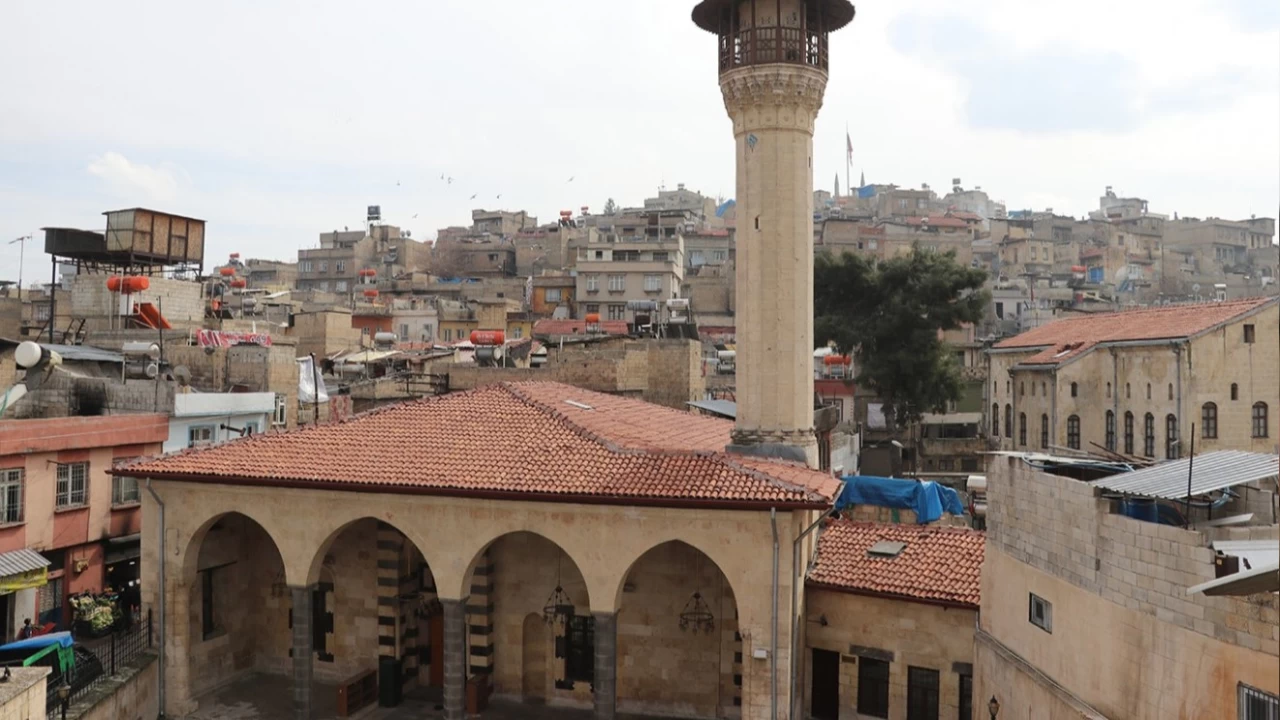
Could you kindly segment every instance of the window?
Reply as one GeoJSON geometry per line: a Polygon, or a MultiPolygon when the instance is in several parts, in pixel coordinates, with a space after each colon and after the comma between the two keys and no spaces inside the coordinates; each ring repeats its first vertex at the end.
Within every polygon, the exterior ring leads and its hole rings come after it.
{"type": "Polygon", "coordinates": [[[450,328],[446,328],[442,330],[442,338],[444,342],[451,342],[452,340],[453,330],[450,328]]]}
{"type": "Polygon", "coordinates": [[[1264,402],[1257,402],[1252,407],[1252,438],[1264,438],[1268,437],[1268,405],[1264,402]]]}
{"type": "Polygon", "coordinates": [[[1153,414],[1147,413],[1144,418],[1144,455],[1148,457],[1155,457],[1155,420],[1153,414]]]}
{"type": "Polygon", "coordinates": [[[586,292],[597,292],[599,289],[599,276],[595,274],[589,274],[585,276],[586,284],[586,292]]]}
{"type": "Polygon", "coordinates": [[[1000,437],[999,412],[999,407],[998,403],[992,405],[991,428],[992,437],[1000,437]]]}
{"type": "Polygon", "coordinates": [[[1004,432],[1005,436],[1011,439],[1013,438],[1013,417],[1011,404],[1006,404],[1004,410],[1005,414],[1004,419],[1004,432]]]}
{"type": "Polygon", "coordinates": [[[1241,683],[1238,687],[1237,720],[1277,720],[1280,716],[1280,697],[1241,683]]]}
{"type": "Polygon", "coordinates": [[[959,716],[959,720],[972,720],[973,715],[972,712],[973,680],[972,675],[961,674],[959,677],[959,697],[958,702],[959,716]]]}
{"type": "Polygon", "coordinates": [[[1125,389],[1125,393],[1126,399],[1131,399],[1131,383],[1126,383],[1125,389]]]}
{"type": "Polygon", "coordinates": [[[1019,413],[1019,445],[1025,447],[1027,443],[1027,418],[1026,413],[1019,413]]]}
{"type": "Polygon", "coordinates": [[[618,274],[608,275],[608,290],[611,292],[621,292],[625,291],[626,285],[626,276],[618,274]]]}
{"type": "Polygon", "coordinates": [[[523,327],[519,325],[515,325],[512,330],[512,336],[514,339],[518,339],[522,338],[523,327]]]}
{"type": "Polygon", "coordinates": [[[648,274],[644,276],[644,290],[647,292],[653,292],[660,291],[662,288],[661,276],[654,274],[648,274]]]}
{"type": "MultiPolygon", "coordinates": [[[[549,303],[553,302],[557,303],[561,301],[562,295],[562,290],[559,288],[546,288],[544,291],[544,301],[549,303]]],[[[594,275],[589,277],[595,277],[594,275]]]]}
{"type": "Polygon", "coordinates": [[[692,267],[700,266],[704,264],[704,258],[702,250],[692,250],[688,257],[689,265],[692,267]]]}
{"type": "Polygon", "coordinates": [[[313,271],[313,266],[311,261],[302,261],[299,268],[300,272],[305,273],[309,273],[313,271]]]}
{"type": "Polygon", "coordinates": [[[22,523],[24,516],[23,487],[24,483],[24,468],[0,469],[0,524],[22,523]]]}
{"type": "Polygon", "coordinates": [[[1048,449],[1049,445],[1049,420],[1047,414],[1042,414],[1041,419],[1040,431],[1041,439],[1041,449],[1048,449]]]}
{"type": "Polygon", "coordinates": [[[1168,399],[1173,401],[1174,397],[1174,388],[1172,382],[1168,386],[1168,399]]]}
{"type": "Polygon", "coordinates": [[[56,509],[84,506],[87,502],[87,489],[89,464],[85,461],[80,463],[58,464],[56,476],[56,509]]]}
{"type": "Polygon", "coordinates": [[[260,433],[260,429],[258,421],[254,420],[246,421],[243,425],[243,429],[242,436],[248,436],[260,433]]]}
{"type": "Polygon", "coordinates": [[[860,655],[858,664],[857,712],[862,715],[881,718],[889,718],[889,685],[890,667],[889,662],[860,655]]]}
{"type": "Polygon", "coordinates": [[[1076,382],[1072,382],[1070,385],[1070,393],[1071,397],[1078,397],[1078,386],[1076,382]]]}
{"type": "Polygon", "coordinates": [[[1131,455],[1134,453],[1134,416],[1132,412],[1126,411],[1124,418],[1124,453],[1131,455]]]}
{"type": "Polygon", "coordinates": [[[322,292],[327,292],[329,289],[329,285],[328,281],[321,281],[317,283],[317,289],[322,292]]]}
{"type": "Polygon", "coordinates": [[[345,280],[339,280],[335,282],[334,288],[336,292],[346,292],[348,289],[348,282],[345,280]]]}
{"type": "Polygon", "coordinates": [[[939,716],[939,672],[933,669],[914,667],[908,667],[907,705],[907,720],[937,720],[939,716]]]}
{"type": "Polygon", "coordinates": [[[1238,400],[1238,384],[1232,383],[1230,387],[1230,400],[1234,401],[1238,400]]]}
{"type": "Polygon", "coordinates": [[[201,608],[202,636],[204,640],[210,639],[219,633],[220,629],[218,625],[214,610],[214,586],[214,575],[218,568],[211,568],[201,572],[201,583],[202,587],[201,608]]]}
{"type": "Polygon", "coordinates": [[[585,312],[588,314],[598,314],[600,311],[600,304],[585,304],[585,312]]]}
{"type": "Polygon", "coordinates": [[[655,262],[667,262],[669,258],[667,252],[652,252],[652,260],[655,262]]]}
{"type": "Polygon", "coordinates": [[[1108,450],[1114,451],[1116,447],[1116,428],[1115,415],[1113,411],[1109,410],[1105,412],[1105,443],[1108,450]]]}
{"type": "Polygon", "coordinates": [[[274,409],[272,419],[272,426],[282,426],[286,424],[287,418],[287,396],[280,394],[276,394],[274,401],[274,409]]]}
{"type": "Polygon", "coordinates": [[[1202,438],[1209,439],[1216,439],[1218,435],[1218,410],[1215,403],[1209,402],[1202,405],[1202,420],[1201,424],[1202,438]]]}
{"type": "Polygon", "coordinates": [[[1067,446],[1072,449],[1080,449],[1080,420],[1078,415],[1070,415],[1067,420],[1067,446]]]}
{"type": "Polygon", "coordinates": [[[1046,632],[1052,633],[1052,605],[1046,600],[1032,593],[1030,594],[1029,609],[1029,621],[1046,632]]]}
{"type": "Polygon", "coordinates": [[[1109,381],[1106,385],[1106,398],[1110,399],[1112,396],[1112,385],[1109,381]]]}
{"type": "Polygon", "coordinates": [[[1146,389],[1146,399],[1151,401],[1152,397],[1152,387],[1150,383],[1148,383],[1146,389]]]}
{"type": "Polygon", "coordinates": [[[712,253],[712,257],[713,261],[719,263],[727,261],[727,251],[723,250],[714,250],[712,253]]]}
{"type": "Polygon", "coordinates": [[[51,309],[50,304],[40,304],[34,306],[35,312],[35,320],[38,322],[44,322],[49,320],[51,309]]]}
{"type": "Polygon", "coordinates": [[[1255,343],[1255,325],[1251,324],[1245,324],[1243,327],[1244,342],[1250,344],[1255,343]]]}
{"type": "Polygon", "coordinates": [[[1020,382],[1019,393],[1019,397],[1024,397],[1026,393],[1025,388],[1025,382],[1020,382]]]}
{"type": "Polygon", "coordinates": [[[1171,413],[1166,416],[1166,448],[1165,446],[1166,459],[1177,459],[1178,455],[1178,424],[1177,417],[1171,413]]]}
{"type": "Polygon", "coordinates": [[[607,307],[607,320],[625,320],[625,304],[609,304],[607,307]]]}
{"type": "Polygon", "coordinates": [[[335,262],[335,273],[345,273],[345,261],[340,260],[335,262]]]}
{"type": "Polygon", "coordinates": [[[590,616],[573,615],[568,618],[565,631],[565,669],[566,679],[571,682],[576,681],[591,683],[594,679],[594,618],[590,616]]]}
{"type": "Polygon", "coordinates": [[[200,426],[191,426],[188,430],[188,447],[194,447],[198,445],[212,443],[214,439],[214,426],[210,425],[204,425],[200,426]]]}
{"type": "Polygon", "coordinates": [[[320,261],[319,266],[319,273],[328,273],[328,261],[320,261]]]}
{"type": "Polygon", "coordinates": [[[137,479],[132,477],[112,476],[112,506],[119,506],[136,504],[140,502],[140,494],[137,479]]]}

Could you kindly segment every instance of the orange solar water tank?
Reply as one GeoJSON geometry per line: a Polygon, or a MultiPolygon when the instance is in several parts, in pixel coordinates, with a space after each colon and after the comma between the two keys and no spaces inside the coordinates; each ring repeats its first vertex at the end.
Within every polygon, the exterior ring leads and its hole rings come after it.
{"type": "Polygon", "coordinates": [[[109,291],[122,293],[127,295],[146,290],[149,288],[149,279],[144,276],[110,276],[107,281],[107,287],[109,291]]]}
{"type": "Polygon", "coordinates": [[[247,282],[243,279],[237,278],[229,281],[229,286],[233,288],[244,288],[247,286],[247,282]]]}
{"type": "Polygon", "coordinates": [[[379,291],[371,288],[363,290],[363,296],[370,299],[378,297],[379,291]]]}
{"type": "Polygon", "coordinates": [[[478,346],[501,345],[505,342],[505,335],[504,331],[498,330],[476,330],[471,332],[470,337],[471,343],[478,346]]]}
{"type": "Polygon", "coordinates": [[[231,267],[222,267],[219,272],[223,277],[227,277],[234,276],[236,273],[235,269],[231,267]]]}
{"type": "Polygon", "coordinates": [[[826,355],[823,360],[824,365],[832,366],[837,365],[850,365],[850,357],[843,355],[833,355],[826,355]]]}
{"type": "Polygon", "coordinates": [[[599,313],[589,313],[585,315],[585,322],[589,324],[599,324],[600,320],[600,316],[599,313]]]}

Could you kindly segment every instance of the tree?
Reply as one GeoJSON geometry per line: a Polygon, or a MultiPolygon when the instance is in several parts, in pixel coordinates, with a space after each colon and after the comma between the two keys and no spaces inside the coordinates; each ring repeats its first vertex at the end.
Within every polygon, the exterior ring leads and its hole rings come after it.
{"type": "Polygon", "coordinates": [[[957,264],[954,251],[943,253],[924,251],[916,245],[911,253],[878,263],[846,252],[839,256],[820,254],[815,258],[815,339],[821,347],[833,341],[838,352],[853,355],[857,369],[856,382],[875,393],[884,404],[885,416],[899,428],[920,420],[924,413],[942,411],[952,402],[960,399],[962,386],[959,366],[940,338],[941,332],[980,322],[991,296],[983,287],[987,272],[957,264]]]}
{"type": "Polygon", "coordinates": [[[603,209],[603,214],[607,216],[612,216],[617,214],[618,208],[616,203],[613,198],[608,198],[603,209]]]}

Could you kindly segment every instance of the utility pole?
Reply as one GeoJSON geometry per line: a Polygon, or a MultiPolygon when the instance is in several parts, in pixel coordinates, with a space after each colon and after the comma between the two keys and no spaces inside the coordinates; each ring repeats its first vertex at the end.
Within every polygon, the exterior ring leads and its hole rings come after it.
{"type": "Polygon", "coordinates": [[[17,298],[21,303],[22,280],[24,256],[25,252],[25,241],[32,239],[32,235],[25,235],[8,242],[9,245],[20,243],[20,258],[18,270],[17,298]]]}

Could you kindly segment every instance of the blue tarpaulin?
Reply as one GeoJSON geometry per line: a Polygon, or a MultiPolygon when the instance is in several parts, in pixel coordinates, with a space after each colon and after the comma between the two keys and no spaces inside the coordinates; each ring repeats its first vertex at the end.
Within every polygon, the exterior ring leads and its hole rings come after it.
{"type": "Polygon", "coordinates": [[[919,481],[908,479],[861,476],[846,476],[844,489],[836,504],[837,509],[859,504],[913,510],[916,514],[918,523],[925,524],[938,520],[944,511],[957,515],[964,515],[964,509],[958,494],[955,490],[932,481],[919,481]]]}
{"type": "Polygon", "coordinates": [[[864,199],[874,197],[876,193],[876,187],[873,185],[867,185],[857,189],[857,196],[864,199]]]}
{"type": "Polygon", "coordinates": [[[30,638],[16,641],[0,646],[0,650],[41,649],[56,644],[69,648],[73,645],[73,640],[70,632],[63,631],[36,636],[30,638]]]}

